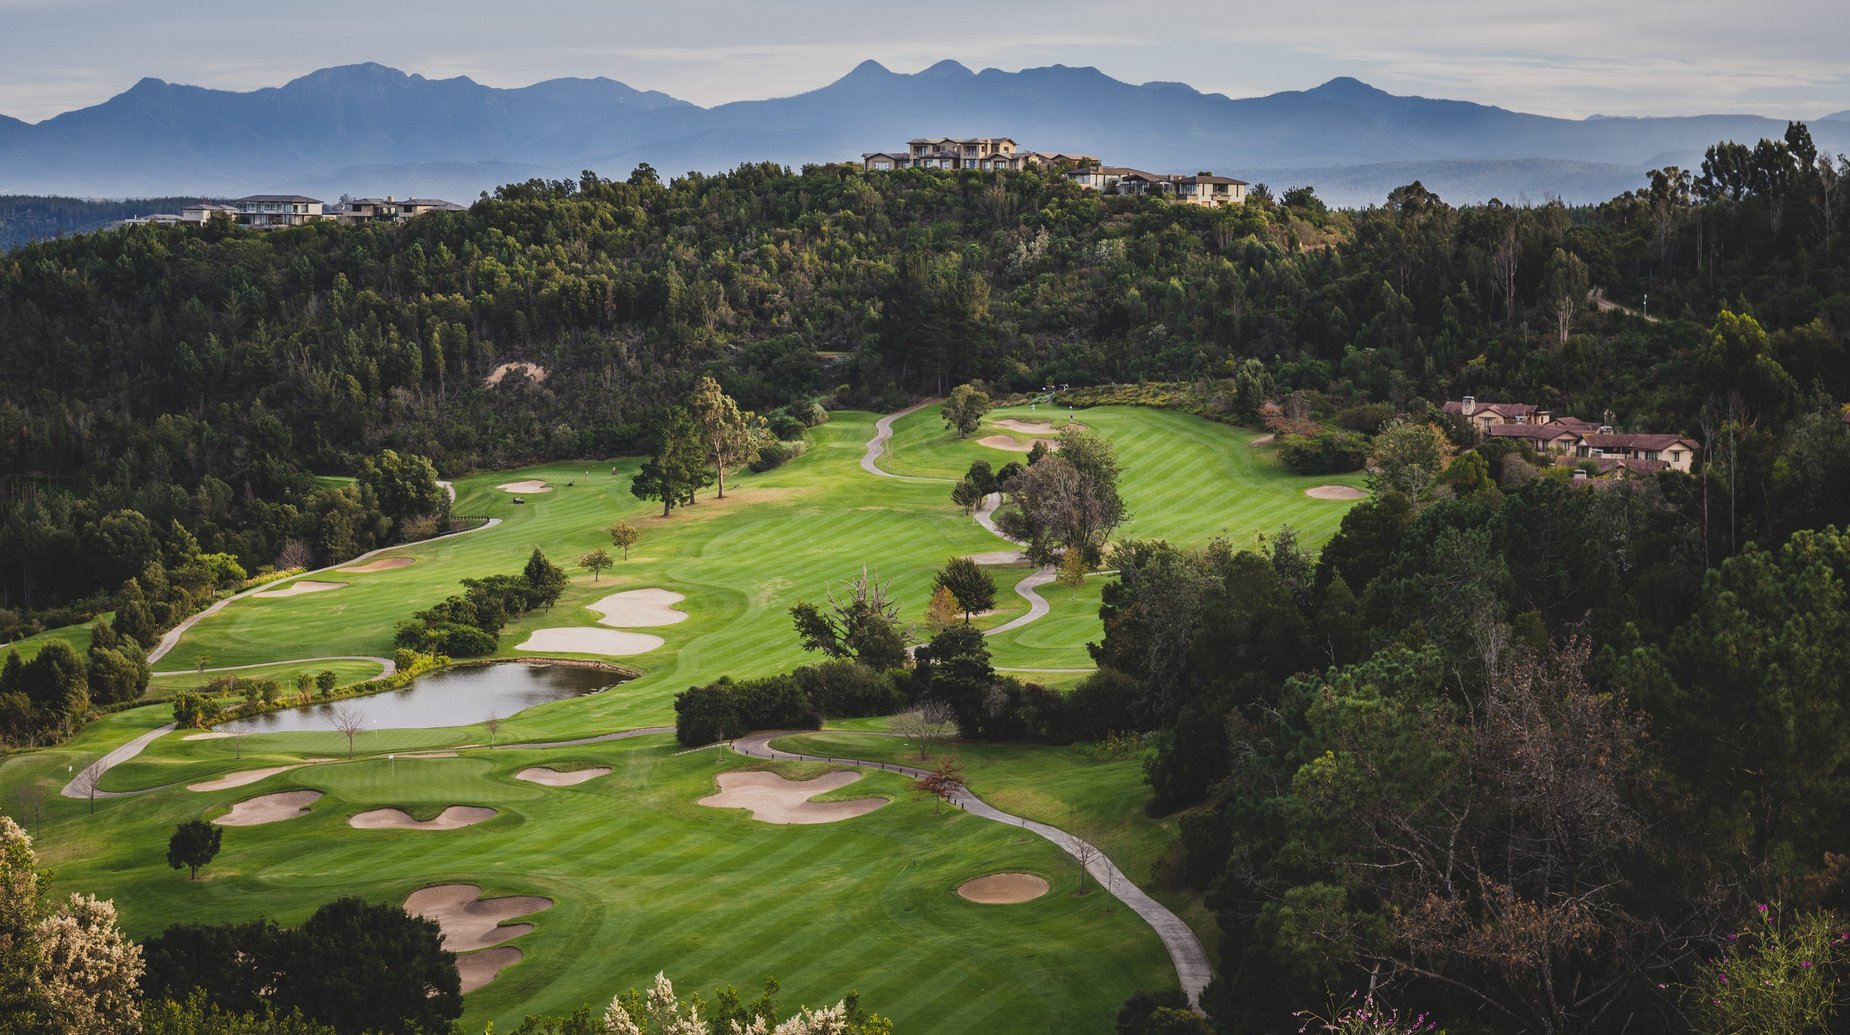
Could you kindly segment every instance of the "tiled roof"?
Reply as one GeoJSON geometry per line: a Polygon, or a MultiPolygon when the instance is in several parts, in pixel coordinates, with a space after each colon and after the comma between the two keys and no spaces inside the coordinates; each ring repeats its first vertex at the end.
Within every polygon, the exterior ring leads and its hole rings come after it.
{"type": "Polygon", "coordinates": [[[1605,449],[1610,448],[1660,451],[1676,444],[1682,444],[1694,448],[1696,444],[1691,440],[1678,435],[1631,433],[1600,433],[1583,435],[1583,442],[1590,447],[1605,449]]]}

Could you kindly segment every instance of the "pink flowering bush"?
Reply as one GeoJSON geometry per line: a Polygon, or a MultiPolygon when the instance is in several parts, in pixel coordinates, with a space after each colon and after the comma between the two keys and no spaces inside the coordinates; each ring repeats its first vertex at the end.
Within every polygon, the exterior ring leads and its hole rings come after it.
{"type": "Polygon", "coordinates": [[[1850,968],[1850,937],[1838,917],[1822,910],[1783,917],[1777,906],[1761,904],[1745,930],[1727,937],[1722,954],[1709,961],[1694,984],[1683,987],[1694,1030],[1699,1035],[1757,1035],[1774,1032],[1829,1031],[1840,1002],[1839,981],[1850,968]]]}

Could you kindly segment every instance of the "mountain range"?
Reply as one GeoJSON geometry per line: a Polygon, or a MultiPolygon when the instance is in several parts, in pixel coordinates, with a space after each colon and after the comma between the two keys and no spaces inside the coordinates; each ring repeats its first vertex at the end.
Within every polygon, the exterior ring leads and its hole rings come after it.
{"type": "MultiPolygon", "coordinates": [[[[793,96],[704,107],[604,78],[561,78],[513,89],[488,87],[465,77],[433,80],[373,63],[322,69],[277,87],[237,93],[144,79],[114,98],[32,124],[0,115],[0,192],[125,197],[198,193],[203,196],[275,193],[442,196],[465,202],[496,184],[533,177],[574,177],[584,168],[619,177],[643,161],[663,172],[714,171],[757,160],[792,164],[848,160],[922,136],[1011,136],[1025,149],[1095,154],[1108,163],[1168,172],[1209,170],[1279,187],[1308,183],[1333,204],[1378,203],[1391,188],[1418,178],[1450,201],[1602,200],[1642,184],[1645,171],[1665,165],[1696,166],[1705,148],[1722,139],[1752,142],[1784,133],[1785,121],[1751,115],[1562,119],[1461,101],[1392,95],[1352,78],[1336,78],[1312,89],[1237,99],[1166,81],[1130,85],[1086,66],[974,71],[951,60],[905,75],[868,60],[828,86],[793,96]]],[[[1850,110],[1810,123],[1821,152],[1850,151],[1850,110]]]]}

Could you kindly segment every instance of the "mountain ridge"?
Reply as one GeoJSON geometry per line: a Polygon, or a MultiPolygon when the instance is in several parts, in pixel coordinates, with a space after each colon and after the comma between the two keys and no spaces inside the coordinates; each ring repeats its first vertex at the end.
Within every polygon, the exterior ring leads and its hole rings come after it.
{"type": "MultiPolygon", "coordinates": [[[[1668,162],[1693,167],[1707,146],[1725,138],[1749,143],[1784,132],[1785,121],[1750,115],[1563,119],[1461,100],[1396,95],[1347,75],[1307,88],[1238,99],[1175,82],[1124,83],[1091,66],[1050,65],[1013,71],[971,68],[948,57],[914,73],[897,72],[870,58],[822,86],[788,96],[702,105],[605,77],[561,77],[513,88],[488,87],[467,76],[430,78],[372,61],[317,69],[276,86],[229,92],[146,77],[105,101],[29,124],[0,114],[0,192],[117,196],[265,192],[426,194],[468,199],[517,170],[548,177],[573,176],[586,167],[617,176],[643,161],[666,173],[718,170],[753,160],[797,164],[852,160],[921,136],[1012,136],[1025,149],[1096,155],[1108,163],[1165,171],[1208,169],[1252,180],[1273,169],[1316,186],[1335,204],[1367,204],[1426,169],[1463,192],[1455,201],[1543,194],[1590,202],[1641,184],[1646,170],[1668,162]]],[[[1850,111],[1811,123],[1822,153],[1850,150],[1850,111]]]]}

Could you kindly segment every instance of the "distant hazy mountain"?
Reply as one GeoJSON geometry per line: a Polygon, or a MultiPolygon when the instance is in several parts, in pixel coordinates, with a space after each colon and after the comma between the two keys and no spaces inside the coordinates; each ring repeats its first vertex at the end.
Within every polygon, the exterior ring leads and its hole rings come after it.
{"type": "MultiPolygon", "coordinates": [[[[1667,164],[1696,165],[1705,147],[1723,138],[1748,142],[1784,133],[1785,121],[1754,116],[1557,119],[1472,103],[1391,95],[1348,77],[1312,89],[1237,100],[1177,83],[1127,84],[1091,68],[1056,66],[1007,72],[945,62],[905,75],[867,61],[836,82],[797,96],[702,107],[607,79],[556,79],[517,89],[488,88],[465,77],[437,81],[372,64],[323,69],[279,87],[236,93],[146,80],[101,104],[31,124],[0,116],[0,191],[111,196],[301,192],[332,199],[342,193],[446,196],[463,202],[495,184],[535,176],[574,176],[585,167],[619,177],[644,160],[666,174],[766,160],[789,164],[856,159],[862,152],[893,149],[916,136],[1008,135],[1029,149],[1095,154],[1112,164],[1183,173],[1206,169],[1281,186],[1310,182],[1335,204],[1367,204],[1417,177],[1451,200],[1602,199],[1641,183],[1644,170],[1667,164]]],[[[1850,150],[1850,111],[1812,124],[1822,151],[1850,150]]]]}

